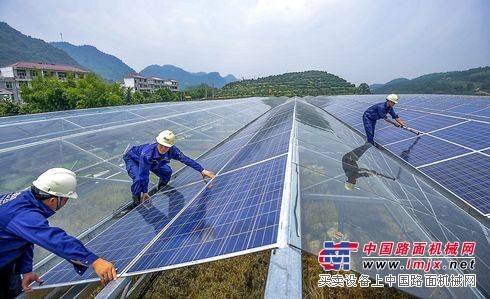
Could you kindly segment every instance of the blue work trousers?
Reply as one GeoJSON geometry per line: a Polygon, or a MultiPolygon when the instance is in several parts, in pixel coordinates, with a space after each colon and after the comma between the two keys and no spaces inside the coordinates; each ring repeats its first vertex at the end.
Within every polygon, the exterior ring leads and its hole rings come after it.
{"type": "Polygon", "coordinates": [[[373,120],[369,119],[364,113],[363,118],[363,123],[367,139],[367,142],[374,144],[374,136],[375,130],[376,120],[373,120]]]}
{"type": "MultiPolygon", "coordinates": [[[[142,179],[139,175],[139,164],[130,159],[125,159],[126,169],[133,182],[131,186],[131,191],[133,195],[139,197],[144,188],[144,183],[142,179]]],[[[167,164],[164,164],[157,168],[151,169],[152,172],[159,177],[159,181],[158,186],[167,184],[171,177],[172,171],[171,167],[167,164]]]]}

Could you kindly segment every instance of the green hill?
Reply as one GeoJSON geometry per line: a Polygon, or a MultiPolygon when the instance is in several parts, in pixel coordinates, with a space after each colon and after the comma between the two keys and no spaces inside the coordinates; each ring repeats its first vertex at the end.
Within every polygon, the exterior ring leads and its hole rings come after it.
{"type": "Polygon", "coordinates": [[[66,52],[81,65],[82,65],[99,75],[106,80],[122,82],[125,76],[131,74],[135,73],[137,72],[118,58],[112,55],[102,52],[95,47],[88,45],[76,46],[66,42],[52,42],[51,45],[66,52]]]}
{"type": "Polygon", "coordinates": [[[263,96],[305,96],[328,95],[351,94],[357,94],[357,89],[354,85],[339,77],[323,71],[306,71],[304,72],[298,72],[288,73],[255,79],[245,80],[229,83],[219,90],[217,96],[223,98],[240,97],[263,96]]]}
{"type": "Polygon", "coordinates": [[[440,94],[490,95],[490,66],[471,69],[464,71],[459,71],[439,73],[427,74],[411,80],[405,79],[396,79],[381,85],[378,84],[370,86],[371,92],[376,93],[401,93],[440,94]]]}
{"type": "Polygon", "coordinates": [[[61,50],[56,48],[40,39],[36,39],[25,35],[11,27],[6,22],[0,22],[0,67],[6,66],[15,63],[19,61],[53,63],[58,64],[69,65],[84,68],[68,55],[68,54],[61,50]]]}

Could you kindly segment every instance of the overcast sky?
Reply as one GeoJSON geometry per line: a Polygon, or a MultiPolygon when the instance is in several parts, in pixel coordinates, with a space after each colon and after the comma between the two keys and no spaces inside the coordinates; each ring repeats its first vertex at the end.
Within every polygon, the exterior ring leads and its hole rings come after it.
{"type": "Polygon", "coordinates": [[[217,71],[223,76],[231,73],[239,78],[254,78],[294,71],[317,70],[327,71],[354,83],[384,83],[395,78],[403,77],[411,79],[427,73],[461,70],[482,66],[490,66],[490,0],[223,0],[129,0],[81,0],[77,1],[45,0],[0,0],[0,19],[25,34],[48,41],[60,41],[60,32],[64,41],[77,45],[90,44],[104,52],[115,55],[138,72],[150,64],[171,64],[192,72],[206,72],[217,71]]]}

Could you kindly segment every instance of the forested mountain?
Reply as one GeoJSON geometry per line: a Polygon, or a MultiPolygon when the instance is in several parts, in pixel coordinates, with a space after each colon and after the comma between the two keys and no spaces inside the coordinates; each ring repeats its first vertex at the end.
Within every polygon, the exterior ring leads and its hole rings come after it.
{"type": "Polygon", "coordinates": [[[64,51],[74,59],[81,65],[94,72],[106,80],[116,82],[122,82],[125,76],[131,74],[135,73],[137,72],[118,58],[112,55],[104,53],[93,46],[88,45],[76,46],[66,42],[52,42],[51,45],[64,51]]]}
{"type": "Polygon", "coordinates": [[[216,88],[220,88],[231,81],[236,81],[236,78],[232,75],[228,75],[224,78],[220,76],[219,72],[213,72],[207,73],[203,72],[195,73],[191,73],[172,65],[165,65],[161,66],[157,65],[151,65],[139,72],[142,76],[149,77],[157,77],[163,79],[173,79],[179,81],[179,89],[185,89],[186,87],[195,86],[202,84],[206,84],[212,86],[216,88]]]}
{"type": "Polygon", "coordinates": [[[352,84],[341,78],[332,74],[322,71],[307,71],[303,72],[298,72],[288,73],[255,79],[245,80],[230,83],[223,87],[218,93],[218,97],[238,97],[261,96],[305,96],[351,94],[356,94],[358,91],[354,84],[352,84]]]}
{"type": "Polygon", "coordinates": [[[11,27],[6,22],[0,22],[0,67],[6,66],[15,63],[19,61],[53,63],[74,66],[84,68],[79,64],[65,52],[56,48],[40,39],[32,38],[23,34],[11,27]]]}
{"type": "Polygon", "coordinates": [[[490,66],[471,69],[464,71],[459,71],[427,74],[411,80],[403,78],[393,80],[385,84],[374,84],[370,86],[371,92],[376,93],[404,93],[437,94],[452,94],[485,95],[490,95],[490,66]]]}

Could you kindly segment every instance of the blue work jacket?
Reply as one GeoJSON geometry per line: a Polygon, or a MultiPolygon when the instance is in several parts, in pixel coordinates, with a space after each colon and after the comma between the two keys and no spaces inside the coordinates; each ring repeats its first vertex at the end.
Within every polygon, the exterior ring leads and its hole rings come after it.
{"type": "Polygon", "coordinates": [[[5,266],[10,263],[15,261],[17,270],[19,274],[32,272],[33,266],[33,244],[36,244],[71,262],[71,260],[78,261],[84,264],[84,266],[72,263],[79,274],[83,274],[85,271],[98,257],[84,246],[81,241],[69,235],[62,229],[55,227],[50,227],[47,218],[53,215],[55,212],[35,197],[31,191],[26,191],[11,193],[0,196],[0,268],[5,266]]]}
{"type": "Polygon", "coordinates": [[[177,160],[186,165],[191,167],[201,173],[204,169],[200,164],[183,154],[176,146],[172,146],[164,155],[160,155],[157,148],[157,143],[152,143],[150,144],[145,144],[132,147],[125,155],[125,159],[130,159],[139,166],[139,171],[138,175],[142,185],[142,192],[147,193],[148,189],[150,170],[154,171],[169,163],[171,159],[177,160]]]}
{"type": "Polygon", "coordinates": [[[394,119],[399,118],[399,117],[394,110],[393,107],[388,107],[386,102],[381,102],[383,103],[379,103],[375,104],[367,109],[364,113],[364,117],[367,117],[369,120],[374,121],[387,118],[387,114],[389,113],[392,117],[394,119]]]}

